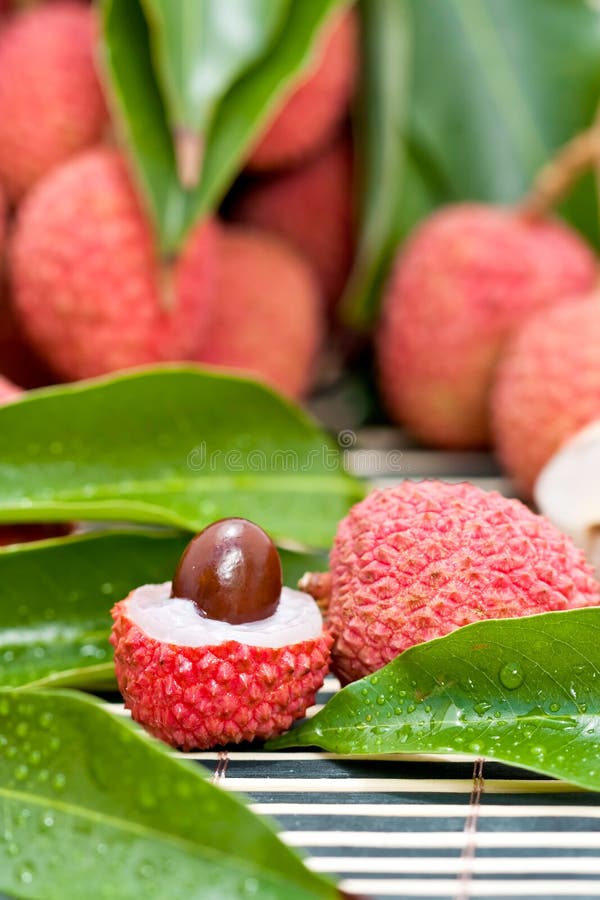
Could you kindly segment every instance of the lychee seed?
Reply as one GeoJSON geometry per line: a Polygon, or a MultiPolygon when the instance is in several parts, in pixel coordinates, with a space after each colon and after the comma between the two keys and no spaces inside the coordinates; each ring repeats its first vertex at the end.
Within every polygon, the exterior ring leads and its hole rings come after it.
{"type": "Polygon", "coordinates": [[[244,518],[226,518],[209,525],[189,543],[179,562],[173,583],[172,596],[191,599],[202,616],[233,624],[238,624],[262,620],[274,614],[279,602],[282,588],[282,567],[277,550],[271,539],[262,528],[244,518]]]}

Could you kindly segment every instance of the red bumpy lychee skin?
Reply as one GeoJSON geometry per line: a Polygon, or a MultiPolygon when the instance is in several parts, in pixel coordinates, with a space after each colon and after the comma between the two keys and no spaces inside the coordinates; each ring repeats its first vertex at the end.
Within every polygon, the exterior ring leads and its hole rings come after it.
{"type": "Polygon", "coordinates": [[[74,154],[99,141],[107,121],[107,112],[94,63],[95,43],[98,29],[94,11],[91,7],[75,2],[56,2],[19,14],[0,33],[0,178],[12,200],[16,200],[41,176],[74,154]]]}
{"type": "Polygon", "coordinates": [[[594,286],[597,265],[591,252],[575,232],[556,221],[527,221],[512,209],[468,204],[448,207],[433,215],[419,228],[401,252],[387,288],[378,336],[379,381],[384,399],[393,420],[407,425],[422,441],[443,447],[478,447],[489,441],[489,391],[499,354],[507,338],[532,312],[572,295],[584,294],[594,286]]]}
{"type": "Polygon", "coordinates": [[[203,749],[257,739],[267,739],[283,732],[314,703],[316,693],[327,674],[332,639],[326,631],[316,639],[277,648],[252,646],[232,641],[206,647],[182,647],[155,640],[147,636],[128,616],[125,601],[121,601],[112,610],[114,622],[111,641],[115,649],[115,667],[118,684],[133,717],[153,735],[182,750],[203,749]]]}
{"type": "Polygon", "coordinates": [[[512,339],[500,364],[492,396],[492,423],[497,450],[501,461],[524,495],[530,495],[537,477],[544,465],[565,441],[586,425],[600,418],[600,294],[592,294],[587,297],[563,303],[530,318],[512,339]]]}
{"type": "Polygon", "coordinates": [[[196,361],[257,376],[289,397],[299,398],[308,392],[314,373],[314,365],[323,329],[321,302],[317,283],[311,268],[295,250],[272,234],[241,226],[223,226],[218,233],[218,265],[216,293],[212,316],[195,357],[196,361]]]}
{"type": "Polygon", "coordinates": [[[543,517],[536,515],[519,502],[483,491],[473,485],[406,481],[395,487],[374,492],[352,509],[339,526],[330,559],[331,587],[327,620],[334,636],[333,665],[342,682],[352,681],[375,671],[410,646],[444,635],[468,623],[489,618],[504,618],[600,604],[600,588],[581,552],[543,517]]]}
{"type": "Polygon", "coordinates": [[[274,169],[293,164],[316,150],[327,142],[347,113],[350,100],[354,91],[358,67],[358,19],[354,10],[350,9],[345,11],[326,26],[322,39],[316,49],[315,64],[299,85],[295,86],[247,161],[249,168],[260,170],[274,169]]]}
{"type": "Polygon", "coordinates": [[[353,253],[352,154],[350,138],[345,133],[319,155],[300,167],[281,173],[254,179],[245,187],[233,210],[233,219],[278,234],[296,247],[312,265],[318,275],[329,307],[333,308],[341,295],[350,271],[353,253]]]}
{"type": "Polygon", "coordinates": [[[40,182],[28,196],[20,210],[12,251],[12,278],[16,308],[26,334],[37,351],[60,376],[72,380],[91,377],[121,369],[158,362],[192,358],[207,322],[213,297],[214,248],[212,223],[201,224],[194,230],[176,263],[166,277],[156,254],[151,228],[133,189],[123,160],[113,151],[100,149],[87,152],[63,165],[40,182]]]}

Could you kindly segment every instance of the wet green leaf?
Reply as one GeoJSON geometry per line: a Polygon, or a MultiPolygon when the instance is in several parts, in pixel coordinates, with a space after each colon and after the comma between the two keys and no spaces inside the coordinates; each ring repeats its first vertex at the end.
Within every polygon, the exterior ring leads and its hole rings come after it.
{"type": "Polygon", "coordinates": [[[256,382],[193,368],[167,367],[39,391],[0,409],[0,521],[9,522],[109,519],[168,525],[195,531],[217,518],[240,515],[258,522],[279,541],[289,546],[329,547],[338,522],[353,501],[364,493],[361,484],[344,473],[340,454],[325,433],[299,409],[256,382]]]}
{"type": "MultiPolygon", "coordinates": [[[[0,685],[17,685],[70,686],[95,689],[115,686],[112,649],[108,640],[112,621],[110,613],[111,606],[141,584],[169,581],[190,536],[182,533],[114,532],[96,533],[0,550],[0,685]]],[[[326,557],[281,551],[285,583],[294,587],[303,573],[326,568],[326,557]]]]}
{"type": "Polygon", "coordinates": [[[593,790],[600,790],[600,608],[587,608],[514,619],[491,620],[469,625],[448,635],[407,650],[380,671],[343,689],[313,718],[269,744],[273,748],[316,745],[330,751],[349,754],[410,753],[460,753],[497,760],[547,774],[593,790]]]}
{"type": "Polygon", "coordinates": [[[280,841],[268,823],[250,812],[242,802],[209,782],[200,766],[172,757],[165,748],[101,707],[95,699],[72,692],[3,689],[0,698],[0,889],[11,895],[46,900],[75,900],[84,896],[106,897],[112,900],[136,900],[140,897],[168,897],[177,900],[237,900],[260,897],[266,900],[302,900],[337,897],[336,889],[328,882],[307,870],[297,855],[280,841]]]}

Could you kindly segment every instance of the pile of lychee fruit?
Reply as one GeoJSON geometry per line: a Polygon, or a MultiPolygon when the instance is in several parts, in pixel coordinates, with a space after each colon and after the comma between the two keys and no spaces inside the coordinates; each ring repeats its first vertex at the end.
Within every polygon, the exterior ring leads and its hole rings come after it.
{"type": "MultiPolygon", "coordinates": [[[[167,265],[158,258],[150,221],[109,113],[110,100],[99,63],[99,26],[93,6],[71,0],[59,0],[6,16],[0,31],[0,239],[5,261],[0,326],[0,401],[13,398],[21,387],[86,378],[140,365],[183,360],[255,374],[291,398],[306,399],[319,376],[318,362],[335,339],[343,346],[340,301],[352,267],[355,237],[353,154],[349,117],[360,68],[358,14],[347,7],[327,21],[308,71],[289,91],[253,148],[219,213],[196,225],[178,258],[167,265]]],[[[378,384],[389,417],[425,443],[442,448],[477,448],[492,444],[523,495],[530,495],[537,475],[564,440],[600,416],[600,296],[596,291],[597,259],[580,235],[551,215],[525,208],[466,203],[447,206],[431,215],[399,249],[381,297],[381,315],[372,335],[378,384]]]]}

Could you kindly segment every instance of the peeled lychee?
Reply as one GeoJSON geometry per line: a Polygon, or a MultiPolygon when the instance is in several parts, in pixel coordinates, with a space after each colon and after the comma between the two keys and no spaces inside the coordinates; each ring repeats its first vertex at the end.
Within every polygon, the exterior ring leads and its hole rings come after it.
{"type": "Polygon", "coordinates": [[[448,633],[468,623],[489,618],[504,618],[600,604],[600,590],[582,553],[544,518],[536,515],[518,501],[485,492],[472,485],[406,481],[394,487],[373,492],[353,508],[339,526],[330,557],[328,624],[334,636],[333,666],[343,682],[353,681],[378,669],[408,647],[448,633]]]}
{"type": "Polygon", "coordinates": [[[531,493],[536,478],[545,464],[566,440],[592,421],[600,417],[600,294],[592,294],[587,297],[569,301],[531,317],[518,332],[508,346],[499,368],[492,398],[493,428],[497,451],[500,459],[519,488],[527,495],[531,493]]]}
{"type": "Polygon", "coordinates": [[[114,646],[117,682],[134,719],[157,737],[183,750],[202,749],[259,738],[266,739],[287,730],[294,720],[304,715],[328,671],[331,637],[324,629],[318,606],[309,595],[281,587],[281,568],[269,538],[254,524],[242,519],[224,519],[207,528],[190,543],[180,562],[173,583],[140,587],[114,607],[111,641],[114,646]],[[271,586],[278,581],[274,607],[271,586]],[[177,597],[184,586],[189,596],[177,597]]]}
{"type": "Polygon", "coordinates": [[[107,112],[94,62],[97,25],[93,8],[70,0],[62,0],[17,15],[0,33],[0,179],[13,200],[17,199],[41,176],[74,154],[99,141],[107,121],[107,112]]]}
{"type": "Polygon", "coordinates": [[[356,13],[350,8],[337,16],[333,21],[328,23],[316,49],[314,64],[299,84],[294,85],[249,158],[248,167],[264,170],[290,165],[307,156],[326,143],[346,115],[355,86],[358,66],[358,22],[356,13]]]}
{"type": "Polygon", "coordinates": [[[176,263],[162,266],[156,254],[152,231],[132,185],[123,161],[115,151],[100,148],[78,156],[51,173],[32,190],[20,209],[12,250],[11,266],[15,305],[26,335],[45,361],[65,379],[79,379],[150,363],[192,358],[206,326],[213,298],[214,255],[213,226],[209,223],[196,227],[176,263]]]}
{"type": "Polygon", "coordinates": [[[592,288],[596,275],[596,262],[591,252],[578,235],[558,221],[530,221],[520,217],[514,209],[468,204],[448,207],[433,215],[418,229],[401,252],[387,288],[378,336],[379,379],[384,400],[393,420],[405,424],[423,441],[443,447],[475,447],[487,444],[489,436],[489,392],[499,354],[510,333],[533,312],[572,295],[583,294],[592,288]]]}
{"type": "Polygon", "coordinates": [[[216,295],[211,319],[194,357],[197,361],[258,376],[283,393],[294,398],[303,396],[310,387],[322,332],[322,313],[319,291],[312,269],[297,252],[274,235],[240,226],[223,226],[218,233],[218,265],[216,295]]]}
{"type": "Polygon", "coordinates": [[[280,173],[253,179],[243,190],[233,210],[233,219],[273,232],[288,240],[308,259],[318,275],[329,306],[333,307],[341,295],[350,271],[353,251],[352,152],[350,139],[345,134],[316,157],[299,167],[280,173]]]}

